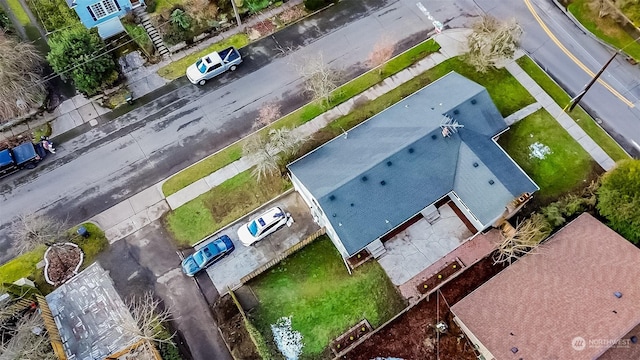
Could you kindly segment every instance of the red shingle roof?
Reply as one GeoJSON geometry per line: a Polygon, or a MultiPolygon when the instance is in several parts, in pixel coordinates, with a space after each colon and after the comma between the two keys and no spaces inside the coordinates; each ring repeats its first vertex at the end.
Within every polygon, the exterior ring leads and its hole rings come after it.
{"type": "MultiPolygon", "coordinates": [[[[452,307],[452,311],[497,359],[551,360],[596,359],[611,347],[611,342],[622,338],[640,323],[640,250],[596,219],[585,213],[562,229],[538,249],[536,253],[528,255],[500,273],[452,307]],[[585,349],[578,351],[572,345],[572,340],[578,337],[585,339],[585,349]],[[615,296],[616,291],[622,293],[621,299],[615,296]],[[518,348],[517,354],[512,352],[512,348],[518,348]]],[[[635,349],[640,344],[628,344],[635,349]]]]}

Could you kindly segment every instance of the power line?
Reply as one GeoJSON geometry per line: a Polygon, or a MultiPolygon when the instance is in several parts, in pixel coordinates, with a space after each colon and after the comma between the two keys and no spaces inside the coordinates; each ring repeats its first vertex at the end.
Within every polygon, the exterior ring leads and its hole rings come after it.
{"type": "MultiPolygon", "coordinates": [[[[62,72],[57,72],[42,79],[34,84],[27,87],[28,88],[35,86],[38,84],[42,84],[51,80],[88,63],[112,52],[134,41],[141,39],[145,37],[152,41],[145,29],[145,34],[140,36],[136,37],[129,33],[125,31],[125,32],[131,39],[110,49],[103,53],[96,55],[97,52],[107,49],[108,45],[102,48],[95,51],[94,53],[90,54],[91,57],[83,62],[76,65],[68,69],[64,69],[62,72]]],[[[169,20],[158,25],[159,28],[165,25],[171,21],[169,20]]],[[[125,37],[123,34],[117,41],[125,37]]]]}

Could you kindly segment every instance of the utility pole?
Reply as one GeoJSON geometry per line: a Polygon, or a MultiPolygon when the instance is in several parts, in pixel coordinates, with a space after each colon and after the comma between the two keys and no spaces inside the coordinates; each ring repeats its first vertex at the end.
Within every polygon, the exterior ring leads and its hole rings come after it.
{"type": "Polygon", "coordinates": [[[586,94],[587,92],[598,79],[604,71],[610,64],[614,59],[619,52],[620,51],[616,51],[611,57],[599,71],[584,88],[580,93],[570,100],[569,104],[562,110],[566,111],[567,107],[569,107],[569,111],[571,111],[578,105],[581,100],[586,94]]]}
{"type": "Polygon", "coordinates": [[[229,0],[231,1],[234,12],[237,22],[237,26],[239,27],[242,25],[241,22],[240,16],[239,16],[235,0],[229,0]]]}

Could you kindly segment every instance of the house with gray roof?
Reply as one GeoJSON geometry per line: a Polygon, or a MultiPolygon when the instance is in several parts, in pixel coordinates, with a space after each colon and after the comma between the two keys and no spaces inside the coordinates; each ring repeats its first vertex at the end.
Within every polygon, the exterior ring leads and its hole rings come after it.
{"type": "Polygon", "coordinates": [[[288,165],[293,185],[310,208],[316,222],[325,227],[329,236],[344,258],[351,257],[366,248],[375,255],[383,253],[381,239],[412,219],[423,216],[428,219],[437,217],[437,205],[450,202],[475,234],[484,230],[504,219],[511,217],[539,188],[496,142],[499,135],[509,128],[484,87],[458,74],[452,72],[294,162],[288,165]]]}

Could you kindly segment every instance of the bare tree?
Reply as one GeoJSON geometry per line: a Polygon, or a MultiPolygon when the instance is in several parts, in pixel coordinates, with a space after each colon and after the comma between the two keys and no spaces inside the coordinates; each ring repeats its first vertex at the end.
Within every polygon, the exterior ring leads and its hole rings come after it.
{"type": "Polygon", "coordinates": [[[298,135],[298,133],[289,128],[270,129],[269,136],[269,141],[271,145],[275,150],[284,154],[286,158],[294,155],[298,151],[300,144],[306,139],[298,135]]]}
{"type": "Polygon", "coordinates": [[[43,320],[37,312],[31,312],[23,315],[17,322],[14,330],[9,334],[10,338],[7,342],[1,345],[0,352],[0,360],[52,360],[57,359],[52,348],[48,337],[45,333],[43,320]]]}
{"type": "Polygon", "coordinates": [[[540,243],[550,234],[551,229],[542,215],[534,213],[531,217],[523,221],[516,226],[515,230],[509,225],[503,228],[501,241],[498,245],[493,257],[494,264],[507,263],[509,264],[537,248],[540,243]]]}
{"type": "Polygon", "coordinates": [[[305,90],[311,95],[314,100],[320,100],[323,102],[328,102],[329,97],[333,91],[337,88],[340,75],[337,71],[331,68],[324,62],[323,56],[320,52],[317,56],[313,56],[303,57],[301,64],[297,65],[298,72],[305,80],[305,90]]]}
{"type": "Polygon", "coordinates": [[[43,102],[46,94],[45,87],[42,82],[42,66],[43,60],[34,45],[28,43],[16,41],[9,37],[0,29],[0,100],[0,122],[25,114],[30,109],[40,106],[43,102]]]}
{"type": "Polygon", "coordinates": [[[141,339],[160,343],[173,344],[173,335],[167,336],[163,325],[172,319],[170,308],[162,306],[160,300],[156,299],[151,292],[145,292],[142,296],[132,296],[128,301],[128,306],[136,326],[123,326],[124,330],[134,334],[141,339]]]}
{"type": "Polygon", "coordinates": [[[280,118],[281,114],[281,109],[280,105],[274,102],[270,102],[272,103],[267,103],[262,106],[259,110],[258,116],[255,121],[253,127],[256,128],[261,128],[266,126],[272,123],[276,120],[280,118]]]}
{"type": "MultiPolygon", "coordinates": [[[[378,40],[369,56],[367,63],[370,68],[374,68],[379,66],[387,62],[393,55],[395,48],[395,44],[389,37],[385,35],[378,40]]],[[[382,71],[382,67],[378,71],[380,74],[382,71]]]]}
{"type": "Polygon", "coordinates": [[[468,44],[469,50],[465,57],[467,62],[471,64],[479,72],[485,72],[491,67],[495,67],[497,62],[512,57],[517,49],[517,45],[522,33],[522,29],[518,23],[514,19],[507,21],[500,21],[493,17],[486,15],[473,25],[473,31],[468,37],[468,44]]]}
{"type": "Polygon", "coordinates": [[[280,158],[277,151],[268,140],[265,135],[259,134],[255,134],[246,141],[243,147],[243,155],[248,158],[251,162],[256,164],[252,171],[252,174],[259,182],[269,175],[276,174],[279,170],[279,162],[280,158]]]}
{"type": "Polygon", "coordinates": [[[9,230],[9,234],[13,241],[13,246],[19,254],[28,252],[41,245],[50,245],[61,240],[66,236],[68,227],[65,221],[56,221],[48,217],[34,214],[24,214],[19,216],[17,220],[12,224],[9,230]]]}

